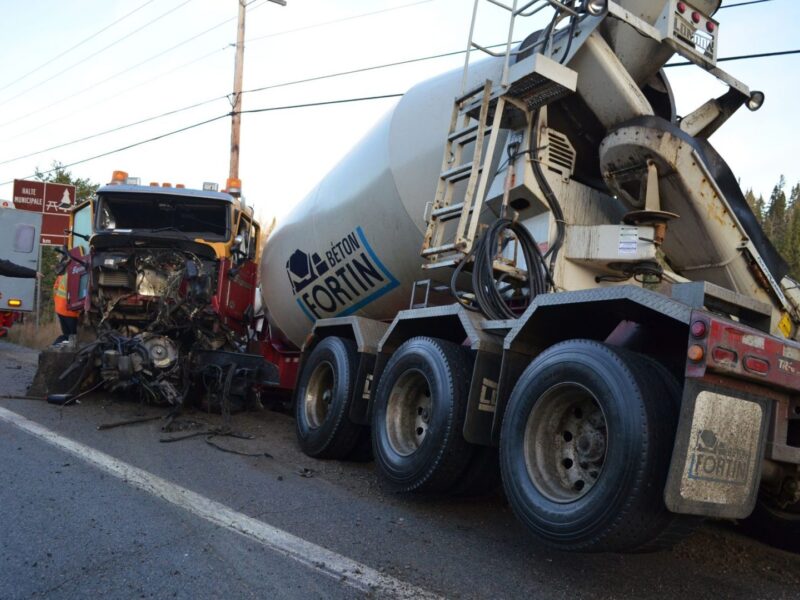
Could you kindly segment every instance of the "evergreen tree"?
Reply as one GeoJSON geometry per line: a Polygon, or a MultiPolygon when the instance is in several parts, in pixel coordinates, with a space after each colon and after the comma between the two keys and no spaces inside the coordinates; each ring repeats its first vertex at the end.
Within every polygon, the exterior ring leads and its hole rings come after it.
{"type": "Polygon", "coordinates": [[[776,248],[783,256],[787,255],[788,248],[787,239],[788,226],[787,221],[787,199],[784,191],[785,183],[785,179],[782,175],[774,188],[770,197],[770,201],[764,219],[764,230],[776,248]]]}
{"type": "Polygon", "coordinates": [[[745,199],[748,205],[753,213],[756,217],[758,222],[761,223],[763,219],[763,206],[759,207],[758,203],[759,201],[756,197],[751,187],[746,191],[745,195],[745,199]]]}
{"type": "Polygon", "coordinates": [[[800,182],[791,189],[787,211],[788,229],[786,243],[786,251],[784,256],[790,267],[790,273],[793,278],[800,280],[800,182]]]}

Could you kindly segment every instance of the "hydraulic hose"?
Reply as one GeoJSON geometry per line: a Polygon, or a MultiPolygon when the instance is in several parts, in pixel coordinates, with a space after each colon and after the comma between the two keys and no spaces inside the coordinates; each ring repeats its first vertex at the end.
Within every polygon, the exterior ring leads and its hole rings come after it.
{"type": "Polygon", "coordinates": [[[502,249],[500,245],[502,236],[506,230],[513,232],[522,250],[527,270],[527,298],[528,302],[540,294],[548,292],[552,283],[545,259],[532,235],[526,227],[508,219],[499,219],[490,225],[484,234],[478,241],[470,254],[456,268],[451,279],[451,289],[455,298],[468,309],[482,312],[488,318],[494,320],[516,319],[518,315],[509,306],[500,289],[494,271],[494,258],[502,249]],[[463,299],[456,290],[456,281],[463,268],[473,256],[472,287],[475,298],[474,304],[463,299]]]}

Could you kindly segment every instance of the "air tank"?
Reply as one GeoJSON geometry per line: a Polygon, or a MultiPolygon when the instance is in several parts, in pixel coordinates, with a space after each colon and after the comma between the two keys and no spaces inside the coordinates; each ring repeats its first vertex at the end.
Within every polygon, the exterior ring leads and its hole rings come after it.
{"type": "MultiPolygon", "coordinates": [[[[261,261],[261,286],[264,303],[272,325],[278,327],[292,343],[300,347],[316,319],[355,315],[381,320],[391,319],[400,310],[408,308],[414,282],[428,278],[429,274],[422,271],[420,253],[425,227],[425,208],[434,200],[454,98],[460,94],[463,69],[458,69],[415,86],[398,103],[291,212],[270,235],[261,261]]],[[[487,79],[497,80],[502,71],[502,59],[488,59],[471,66],[467,86],[471,89],[487,79]]]]}

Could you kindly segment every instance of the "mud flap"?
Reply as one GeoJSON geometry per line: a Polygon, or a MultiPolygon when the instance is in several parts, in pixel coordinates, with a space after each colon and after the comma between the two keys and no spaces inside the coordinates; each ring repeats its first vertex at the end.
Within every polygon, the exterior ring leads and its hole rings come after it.
{"type": "Polygon", "coordinates": [[[671,512],[722,518],[744,518],[753,511],[759,486],[767,425],[769,421],[771,402],[742,391],[720,387],[703,381],[687,379],[683,397],[679,424],[665,492],[665,504],[671,512]]]}

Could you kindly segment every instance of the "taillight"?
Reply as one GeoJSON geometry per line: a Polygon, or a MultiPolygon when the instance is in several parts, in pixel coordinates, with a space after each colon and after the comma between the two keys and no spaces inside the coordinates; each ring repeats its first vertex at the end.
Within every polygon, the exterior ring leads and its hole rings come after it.
{"type": "Polygon", "coordinates": [[[715,30],[716,26],[714,22],[710,21],[709,20],[706,24],[706,28],[709,33],[713,33],[715,30]]]}
{"type": "Polygon", "coordinates": [[[698,362],[702,361],[705,355],[705,352],[702,346],[695,344],[690,346],[687,352],[687,356],[690,360],[694,362],[698,362]]]}
{"type": "Polygon", "coordinates": [[[743,367],[747,370],[760,375],[764,375],[768,374],[770,366],[768,361],[752,356],[746,356],[743,360],[743,367]]]}
{"type": "Polygon", "coordinates": [[[699,12],[695,11],[692,14],[692,21],[697,24],[699,24],[701,20],[701,15],[699,12]]]}
{"type": "Polygon", "coordinates": [[[684,14],[687,8],[686,4],[683,2],[678,2],[677,5],[677,10],[682,14],[684,14]]]}
{"type": "Polygon", "coordinates": [[[698,338],[702,338],[706,335],[707,331],[707,326],[705,322],[701,320],[697,320],[692,323],[690,329],[692,336],[698,338]]]}
{"type": "Polygon", "coordinates": [[[738,359],[737,353],[732,350],[726,348],[720,347],[715,347],[712,351],[712,357],[715,362],[722,363],[728,363],[735,364],[738,359]]]}

